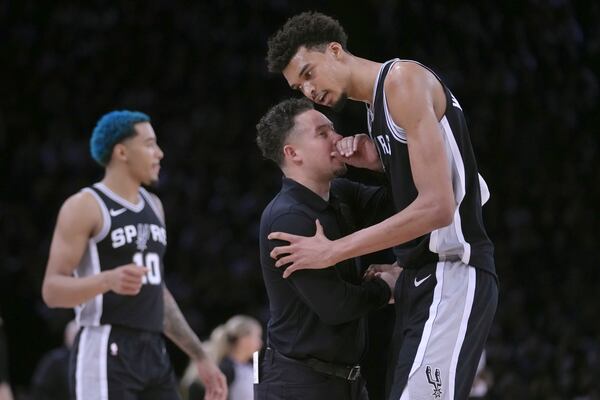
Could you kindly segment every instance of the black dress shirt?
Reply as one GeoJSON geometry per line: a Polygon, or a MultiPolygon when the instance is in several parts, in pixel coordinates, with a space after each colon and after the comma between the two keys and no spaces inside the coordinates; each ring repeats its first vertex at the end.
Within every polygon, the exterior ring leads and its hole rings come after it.
{"type": "Polygon", "coordinates": [[[267,335],[268,345],[287,356],[299,359],[312,358],[343,364],[357,364],[365,351],[367,337],[365,315],[370,311],[386,305],[390,297],[390,291],[386,283],[377,278],[367,282],[362,281],[359,265],[355,259],[346,260],[330,268],[315,270],[298,270],[285,280],[282,276],[284,268],[274,267],[275,262],[269,255],[272,249],[287,242],[267,240],[268,233],[279,231],[305,236],[315,235],[315,220],[319,219],[328,238],[334,240],[374,223],[391,209],[391,201],[385,189],[365,186],[345,179],[336,179],[332,182],[329,203],[303,185],[284,177],[281,190],[265,209],[262,215],[260,230],[260,244],[262,272],[269,300],[271,317],[268,324],[267,335]]]}

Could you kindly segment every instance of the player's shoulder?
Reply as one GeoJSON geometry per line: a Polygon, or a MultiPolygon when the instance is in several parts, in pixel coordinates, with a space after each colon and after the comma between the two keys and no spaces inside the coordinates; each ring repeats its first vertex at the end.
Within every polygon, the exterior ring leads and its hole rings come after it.
{"type": "Polygon", "coordinates": [[[388,101],[388,105],[391,109],[392,116],[401,120],[394,121],[402,127],[405,118],[411,119],[416,115],[415,111],[428,109],[431,103],[439,96],[443,96],[443,90],[440,82],[434,74],[426,67],[416,62],[397,62],[393,66],[385,80],[384,85],[384,89],[388,101]]]}
{"type": "Polygon", "coordinates": [[[99,203],[91,192],[87,190],[82,190],[68,197],[63,203],[59,213],[59,222],[63,222],[67,225],[73,224],[79,226],[94,226],[99,224],[102,219],[101,209],[99,203]]]}
{"type": "Polygon", "coordinates": [[[82,210],[80,211],[88,210],[91,208],[97,208],[97,201],[91,191],[87,190],[82,190],[74,194],[73,194],[66,199],[63,204],[62,209],[73,210],[82,210]]]}
{"type": "Polygon", "coordinates": [[[395,62],[391,67],[384,83],[385,89],[401,85],[424,83],[430,82],[433,78],[435,81],[435,77],[431,71],[420,63],[411,61],[406,61],[402,62],[395,62]]]}

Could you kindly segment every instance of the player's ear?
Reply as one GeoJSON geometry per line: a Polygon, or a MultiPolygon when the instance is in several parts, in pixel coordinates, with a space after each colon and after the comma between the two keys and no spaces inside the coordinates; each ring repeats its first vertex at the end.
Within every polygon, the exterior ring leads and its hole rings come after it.
{"type": "Polygon", "coordinates": [[[328,49],[334,57],[336,59],[340,59],[343,54],[343,48],[341,44],[337,42],[330,42],[327,47],[328,49]]]}
{"type": "Polygon", "coordinates": [[[118,143],[113,147],[112,158],[113,159],[117,159],[123,161],[127,161],[127,151],[126,146],[122,143],[118,143]]]}

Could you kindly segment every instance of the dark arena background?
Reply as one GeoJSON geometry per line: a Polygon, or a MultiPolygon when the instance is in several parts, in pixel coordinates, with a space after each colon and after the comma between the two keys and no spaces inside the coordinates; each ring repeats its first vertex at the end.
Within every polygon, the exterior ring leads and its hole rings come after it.
{"type": "MultiPolygon", "coordinates": [[[[217,325],[236,313],[250,314],[266,325],[268,308],[259,265],[257,236],[260,213],[280,186],[280,170],[260,157],[254,142],[256,122],[270,105],[293,94],[281,76],[268,74],[265,59],[267,38],[293,14],[309,9],[322,11],[339,19],[348,32],[350,52],[379,62],[396,57],[418,60],[436,70],[457,96],[467,117],[481,173],[488,182],[493,197],[483,210],[488,232],[496,246],[496,261],[500,284],[500,303],[487,348],[488,399],[600,399],[599,215],[600,37],[600,3],[591,1],[529,0],[517,2],[477,1],[329,1],[244,0],[119,2],[96,0],[85,2],[1,1],[0,6],[0,307],[8,344],[10,380],[16,399],[29,399],[32,372],[43,354],[61,344],[63,328],[73,311],[46,308],[41,298],[41,284],[56,216],[63,200],[83,187],[101,179],[102,171],[89,156],[88,139],[98,117],[112,109],[135,109],[149,114],[165,155],[157,192],[166,209],[169,246],[166,258],[166,281],[194,330],[204,340],[217,325]]],[[[333,118],[340,134],[352,134],[366,131],[364,106],[350,103],[340,114],[324,111],[333,118]]],[[[169,350],[179,375],[187,363],[185,355],[172,345],[169,350]]]]}

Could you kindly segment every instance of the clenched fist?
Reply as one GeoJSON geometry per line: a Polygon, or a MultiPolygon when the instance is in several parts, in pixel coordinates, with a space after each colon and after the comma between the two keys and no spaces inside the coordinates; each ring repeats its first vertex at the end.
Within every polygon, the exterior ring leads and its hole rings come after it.
{"type": "Polygon", "coordinates": [[[137,295],[141,289],[143,281],[143,278],[149,270],[148,268],[139,266],[133,263],[130,263],[105,272],[106,274],[106,281],[110,290],[121,295],[131,295],[129,296],[137,295]]]}

